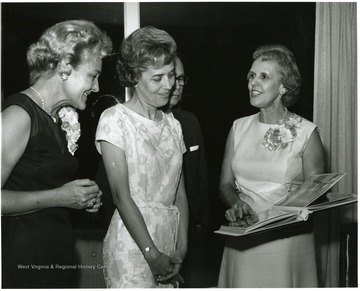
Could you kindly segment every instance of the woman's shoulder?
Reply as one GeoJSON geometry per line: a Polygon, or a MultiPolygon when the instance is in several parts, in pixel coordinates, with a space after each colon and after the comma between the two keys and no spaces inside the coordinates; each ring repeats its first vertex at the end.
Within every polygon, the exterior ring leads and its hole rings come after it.
{"type": "Polygon", "coordinates": [[[241,126],[247,124],[254,122],[253,121],[258,119],[258,113],[254,114],[247,116],[239,118],[235,120],[234,119],[233,126],[236,127],[241,126]]]}
{"type": "Polygon", "coordinates": [[[104,110],[100,116],[101,121],[102,120],[107,119],[120,118],[125,112],[125,108],[123,104],[120,103],[109,107],[104,110]]]}
{"type": "Polygon", "coordinates": [[[11,109],[15,114],[21,114],[30,116],[31,120],[33,120],[37,119],[40,114],[39,114],[42,110],[32,99],[25,94],[23,93],[16,93],[5,98],[1,106],[1,111],[7,110],[11,109]]]}
{"type": "Polygon", "coordinates": [[[29,97],[21,93],[11,95],[5,99],[2,103],[2,115],[3,117],[2,122],[4,126],[3,128],[5,133],[3,134],[5,135],[9,132],[13,133],[15,129],[15,132],[25,134],[27,130],[30,130],[36,119],[35,107],[37,106],[29,97]]]}
{"type": "Polygon", "coordinates": [[[123,104],[119,103],[120,104],[113,105],[105,109],[104,112],[108,112],[108,114],[116,114],[117,112],[121,112],[125,111],[125,106],[123,104]]]}
{"type": "Polygon", "coordinates": [[[32,107],[33,107],[34,102],[26,95],[22,93],[15,93],[5,98],[2,103],[2,108],[0,109],[4,110],[8,107],[13,105],[17,105],[22,107],[25,109],[32,107]]]}
{"type": "Polygon", "coordinates": [[[294,121],[300,124],[301,127],[310,131],[314,130],[317,126],[316,124],[309,120],[295,113],[292,113],[289,118],[291,120],[289,121],[294,121]]]}
{"type": "Polygon", "coordinates": [[[166,113],[162,112],[163,118],[163,123],[164,121],[168,124],[172,126],[179,127],[181,127],[181,123],[180,122],[175,116],[173,112],[166,113]]]}
{"type": "Polygon", "coordinates": [[[24,101],[28,99],[29,97],[25,94],[21,92],[17,92],[19,93],[15,93],[10,95],[4,99],[4,102],[9,102],[24,101]]]}

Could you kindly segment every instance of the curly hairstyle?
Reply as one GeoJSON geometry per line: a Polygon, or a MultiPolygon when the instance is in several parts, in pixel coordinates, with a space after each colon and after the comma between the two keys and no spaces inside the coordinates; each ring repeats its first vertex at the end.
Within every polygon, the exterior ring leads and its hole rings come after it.
{"type": "Polygon", "coordinates": [[[282,97],[282,102],[284,106],[290,106],[294,104],[298,99],[302,80],[296,62],[295,58],[293,54],[286,46],[280,45],[274,44],[276,45],[267,45],[258,47],[253,54],[253,60],[261,59],[261,61],[274,61],[278,64],[279,72],[282,76],[281,80],[283,85],[286,89],[285,93],[282,97]]]}
{"type": "Polygon", "coordinates": [[[151,26],[146,26],[136,30],[123,40],[120,46],[119,55],[117,66],[118,77],[121,85],[125,87],[131,87],[136,85],[142,73],[147,70],[149,66],[159,67],[170,64],[174,59],[176,55],[177,45],[173,38],[166,32],[151,26]]]}
{"type": "Polygon", "coordinates": [[[81,63],[87,53],[96,57],[102,58],[108,55],[112,52],[112,42],[105,32],[99,29],[93,22],[84,20],[70,20],[58,23],[47,29],[41,36],[38,41],[29,46],[27,53],[27,61],[30,73],[30,84],[34,84],[40,77],[51,77],[56,73],[57,66],[60,61],[67,58],[73,68],[77,68],[81,63]]]}

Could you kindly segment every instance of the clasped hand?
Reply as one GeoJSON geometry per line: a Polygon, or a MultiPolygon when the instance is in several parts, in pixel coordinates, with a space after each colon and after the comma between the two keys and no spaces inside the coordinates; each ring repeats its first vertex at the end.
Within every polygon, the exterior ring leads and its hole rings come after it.
{"type": "Polygon", "coordinates": [[[157,250],[156,249],[156,253],[148,256],[146,258],[154,277],[155,283],[157,286],[159,283],[166,284],[171,284],[176,288],[178,282],[183,283],[183,277],[179,274],[182,262],[181,258],[175,254],[171,256],[169,256],[157,250]]]}
{"type": "Polygon", "coordinates": [[[61,187],[64,193],[64,197],[63,197],[65,201],[63,203],[65,207],[73,208],[78,209],[82,209],[86,208],[86,211],[91,212],[97,212],[102,204],[101,201],[102,192],[100,190],[98,186],[94,181],[87,179],[78,179],[80,180],[75,180],[65,184],[61,187]]]}

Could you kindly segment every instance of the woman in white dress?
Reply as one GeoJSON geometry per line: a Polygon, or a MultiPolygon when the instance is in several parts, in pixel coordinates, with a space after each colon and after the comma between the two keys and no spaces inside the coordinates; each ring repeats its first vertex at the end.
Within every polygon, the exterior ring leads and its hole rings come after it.
{"type": "Polygon", "coordinates": [[[118,72],[121,85],[133,88],[133,97],[123,104],[118,104],[104,111],[99,121],[96,137],[96,145],[102,155],[114,202],[116,208],[104,240],[103,255],[106,286],[110,288],[144,288],[177,286],[182,279],[179,273],[181,263],[187,253],[188,208],[182,173],[182,156],[185,151],[180,123],[170,114],[164,114],[160,108],[168,103],[170,94],[175,82],[174,59],[176,52],[176,44],[172,37],[164,31],[151,27],[144,27],[135,31],[122,42],[119,54],[118,72]]]}
{"type": "MultiPolygon", "coordinates": [[[[324,173],[324,160],[322,144],[315,124],[287,110],[287,106],[291,105],[297,100],[301,83],[301,78],[293,55],[286,47],[279,45],[270,45],[257,48],[253,55],[253,63],[248,75],[248,86],[251,105],[260,109],[259,113],[235,120],[228,136],[223,162],[219,188],[221,198],[229,208],[224,216],[231,222],[269,208],[278,200],[289,194],[310,175],[324,173]]],[[[318,287],[314,240],[311,223],[305,223],[298,226],[280,230],[275,230],[238,238],[228,238],[224,250],[218,283],[218,287],[272,288],[287,287],[318,287]]]]}

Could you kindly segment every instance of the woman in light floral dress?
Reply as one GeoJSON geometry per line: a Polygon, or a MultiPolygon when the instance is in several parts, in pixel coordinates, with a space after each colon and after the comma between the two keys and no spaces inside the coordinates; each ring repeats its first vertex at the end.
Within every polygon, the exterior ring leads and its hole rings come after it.
{"type": "Polygon", "coordinates": [[[103,255],[106,286],[110,288],[128,288],[132,287],[143,288],[176,286],[182,279],[179,273],[180,268],[187,251],[188,208],[182,173],[182,156],[185,151],[180,123],[170,114],[164,114],[160,108],[168,103],[170,93],[175,82],[174,67],[174,59],[176,51],[176,43],[166,32],[152,27],[144,27],[135,31],[122,42],[119,55],[118,71],[121,84],[132,88],[133,96],[126,103],[116,105],[104,111],[99,121],[96,136],[96,145],[102,156],[116,208],[104,240],[103,255]]]}
{"type": "MultiPolygon", "coordinates": [[[[286,47],[279,45],[271,45],[258,48],[253,55],[254,60],[248,75],[248,85],[251,105],[260,109],[259,113],[235,120],[228,136],[220,180],[220,196],[229,208],[226,212],[226,218],[232,222],[252,214],[268,209],[280,199],[291,194],[293,190],[311,175],[324,173],[324,160],[322,144],[315,124],[287,110],[286,106],[292,105],[298,96],[301,80],[294,56],[286,47]]],[[[228,238],[224,250],[218,284],[222,288],[263,288],[318,287],[314,240],[311,222],[300,225],[237,238],[228,238]]]]}

